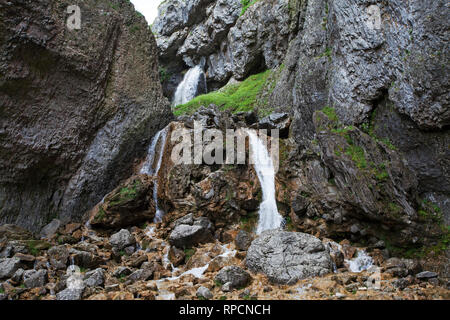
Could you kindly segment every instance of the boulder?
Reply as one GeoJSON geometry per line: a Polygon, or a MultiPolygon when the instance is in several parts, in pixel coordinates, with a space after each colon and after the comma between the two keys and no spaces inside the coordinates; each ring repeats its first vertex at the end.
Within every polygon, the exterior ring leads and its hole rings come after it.
{"type": "Polygon", "coordinates": [[[177,267],[183,263],[185,259],[185,254],[183,250],[179,249],[174,246],[171,246],[169,250],[168,256],[169,260],[173,265],[175,267],[177,267]]]}
{"type": "Polygon", "coordinates": [[[40,233],[40,238],[43,239],[50,239],[54,236],[61,225],[61,221],[57,219],[54,219],[42,229],[40,233]]]}
{"type": "Polygon", "coordinates": [[[42,269],[37,271],[35,270],[28,270],[24,272],[23,276],[23,280],[26,287],[27,288],[31,289],[32,288],[42,287],[46,284],[48,275],[47,274],[47,270],[42,269]]]}
{"type": "Polygon", "coordinates": [[[83,290],[79,289],[75,289],[67,288],[57,293],[56,297],[57,299],[58,300],[81,300],[83,290]]]}
{"type": "Polygon", "coordinates": [[[118,250],[121,250],[129,246],[134,245],[136,241],[134,236],[127,230],[123,229],[118,232],[112,235],[109,239],[110,244],[115,248],[118,250]]]}
{"type": "Polygon", "coordinates": [[[251,279],[250,274],[241,268],[237,266],[229,266],[220,270],[216,276],[214,281],[224,284],[228,283],[231,288],[239,288],[244,287],[250,283],[251,279]]]}
{"type": "Polygon", "coordinates": [[[245,251],[250,247],[252,240],[252,239],[251,235],[247,232],[243,230],[240,230],[235,239],[235,244],[237,249],[238,248],[240,250],[245,251]]]}
{"type": "Polygon", "coordinates": [[[90,269],[96,268],[103,263],[103,259],[100,257],[96,255],[89,252],[81,251],[72,248],[69,251],[73,260],[73,263],[77,266],[90,269]]]}
{"type": "Polygon", "coordinates": [[[197,289],[196,296],[199,298],[203,298],[209,300],[213,298],[213,295],[209,289],[205,287],[201,286],[197,289]]]}
{"type": "Polygon", "coordinates": [[[104,283],[104,270],[100,268],[98,268],[94,270],[86,273],[84,277],[84,284],[88,287],[98,287],[103,285],[104,283]]]}
{"type": "Polygon", "coordinates": [[[12,277],[17,270],[21,267],[21,263],[19,258],[15,257],[11,258],[1,258],[0,261],[0,279],[3,279],[12,277]]]}
{"type": "Polygon", "coordinates": [[[170,244],[179,248],[186,248],[194,246],[198,244],[208,242],[213,240],[211,232],[206,228],[200,225],[196,225],[192,226],[183,224],[176,227],[169,236],[169,240],[170,244]]]}
{"type": "Polygon", "coordinates": [[[275,283],[286,284],[295,284],[298,280],[316,276],[322,276],[332,271],[332,261],[330,255],[321,241],[317,238],[308,234],[300,233],[271,230],[262,233],[257,239],[253,241],[247,252],[246,264],[249,269],[255,272],[260,272],[268,276],[269,280],[275,283]]]}
{"type": "Polygon", "coordinates": [[[130,268],[122,266],[119,266],[114,270],[112,275],[117,278],[120,278],[124,276],[130,275],[132,272],[132,270],[130,268]]]}
{"type": "Polygon", "coordinates": [[[153,220],[155,212],[154,204],[151,195],[153,188],[153,179],[146,175],[138,175],[130,178],[120,185],[107,195],[104,198],[93,210],[91,213],[90,223],[93,228],[110,229],[118,229],[138,225],[144,222],[153,220]]]}
{"type": "Polygon", "coordinates": [[[51,248],[47,251],[47,254],[49,258],[51,266],[59,270],[66,269],[67,264],[69,257],[69,251],[66,246],[60,245],[62,246],[55,246],[51,248]]]}

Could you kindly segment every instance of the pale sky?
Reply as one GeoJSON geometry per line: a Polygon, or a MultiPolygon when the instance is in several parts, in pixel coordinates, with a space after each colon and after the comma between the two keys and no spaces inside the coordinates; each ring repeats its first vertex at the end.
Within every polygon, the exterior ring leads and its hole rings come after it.
{"type": "Polygon", "coordinates": [[[144,15],[148,23],[151,24],[153,23],[158,13],[157,9],[159,5],[163,0],[131,0],[135,7],[135,9],[144,15]]]}

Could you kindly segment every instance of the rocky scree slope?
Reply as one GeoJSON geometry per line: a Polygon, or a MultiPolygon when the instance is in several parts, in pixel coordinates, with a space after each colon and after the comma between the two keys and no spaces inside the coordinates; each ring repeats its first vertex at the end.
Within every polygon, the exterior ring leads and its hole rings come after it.
{"type": "Polygon", "coordinates": [[[169,121],[171,115],[168,103],[162,94],[158,73],[157,49],[155,41],[143,17],[137,14],[131,4],[125,1],[89,1],[79,3],[81,11],[81,30],[70,30],[66,27],[67,7],[73,3],[69,1],[1,1],[0,6],[0,113],[0,223],[16,223],[36,232],[56,215],[66,221],[80,218],[122,179],[128,177],[135,157],[142,155],[152,135],[169,121]]]}

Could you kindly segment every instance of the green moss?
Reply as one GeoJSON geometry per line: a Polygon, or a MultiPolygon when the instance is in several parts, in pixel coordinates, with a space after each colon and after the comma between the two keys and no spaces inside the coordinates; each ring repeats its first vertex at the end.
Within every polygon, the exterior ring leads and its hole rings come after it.
{"type": "Polygon", "coordinates": [[[323,113],[328,117],[330,121],[335,122],[337,123],[339,120],[336,113],[335,109],[328,106],[326,106],[321,110],[319,110],[323,113]]]}
{"type": "Polygon", "coordinates": [[[160,66],[159,68],[160,82],[163,83],[164,83],[169,80],[171,76],[169,72],[168,72],[166,68],[160,66]]]}
{"type": "Polygon", "coordinates": [[[359,169],[363,169],[367,168],[367,162],[365,156],[365,152],[363,148],[358,146],[352,145],[350,145],[346,150],[346,154],[350,156],[353,161],[357,166],[359,169]]]}
{"type": "Polygon", "coordinates": [[[100,206],[98,211],[95,217],[94,218],[94,222],[100,222],[105,218],[106,214],[106,213],[103,207],[101,206],[100,206]]]}
{"type": "Polygon", "coordinates": [[[249,77],[241,83],[228,85],[221,89],[221,90],[198,96],[189,102],[185,104],[174,107],[174,113],[176,116],[193,113],[202,106],[208,106],[211,104],[217,105],[222,111],[227,110],[231,110],[232,112],[249,111],[254,110],[257,106],[257,99],[263,88],[272,70],[268,70],[266,71],[249,77]]]}
{"type": "Polygon", "coordinates": [[[120,205],[125,203],[131,200],[135,199],[138,194],[137,189],[141,186],[141,182],[139,180],[135,180],[133,184],[133,185],[126,187],[121,188],[119,192],[114,195],[111,199],[109,203],[110,206],[120,205]]]}
{"type": "Polygon", "coordinates": [[[193,248],[186,248],[185,250],[184,248],[185,258],[185,263],[187,263],[195,253],[197,251],[193,248]]]}
{"type": "Polygon", "coordinates": [[[253,232],[258,222],[258,212],[253,212],[249,213],[245,216],[241,217],[240,223],[240,227],[241,229],[251,233],[252,232],[253,232]]]}
{"type": "Polygon", "coordinates": [[[241,0],[241,3],[243,7],[242,8],[241,14],[240,14],[241,16],[245,13],[248,8],[259,1],[261,0],[241,0]]]}
{"type": "Polygon", "coordinates": [[[443,220],[444,218],[441,209],[434,203],[428,200],[423,200],[420,205],[420,208],[418,212],[419,215],[422,219],[434,222],[439,224],[443,224],[443,220]]]}
{"type": "Polygon", "coordinates": [[[40,255],[40,253],[42,250],[46,250],[50,248],[51,246],[51,244],[45,241],[41,240],[27,240],[25,243],[27,247],[29,252],[33,255],[36,256],[40,255]]]}

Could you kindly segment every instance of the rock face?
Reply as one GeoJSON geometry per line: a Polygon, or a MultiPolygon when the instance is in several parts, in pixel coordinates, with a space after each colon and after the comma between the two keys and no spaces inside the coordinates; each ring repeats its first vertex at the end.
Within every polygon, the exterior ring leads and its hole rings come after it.
{"type": "Polygon", "coordinates": [[[162,95],[158,73],[157,50],[155,41],[143,17],[136,14],[131,3],[117,0],[85,1],[79,4],[81,12],[81,30],[70,30],[66,27],[67,9],[73,2],[65,1],[12,1],[0,4],[0,99],[2,107],[0,125],[0,223],[12,223],[37,231],[56,215],[62,220],[78,219],[131,172],[134,157],[142,155],[152,135],[169,121],[171,116],[167,101],[162,95]]]}
{"type": "Polygon", "coordinates": [[[295,19],[289,15],[289,0],[273,0],[259,1],[250,6],[242,15],[242,4],[240,0],[192,0],[184,1],[170,0],[164,2],[159,8],[159,14],[153,25],[152,30],[156,33],[157,43],[160,50],[160,59],[168,78],[163,84],[166,95],[171,98],[177,85],[181,80],[180,75],[182,71],[199,64],[204,67],[207,74],[208,88],[215,88],[226,83],[231,77],[242,79],[250,74],[262,69],[276,67],[281,64],[288,46],[288,41],[291,24],[295,19]]]}
{"type": "Polygon", "coordinates": [[[293,117],[292,133],[298,143],[314,139],[313,113],[327,105],[336,109],[339,118],[344,124],[372,127],[377,137],[390,139],[399,151],[403,152],[410,166],[418,174],[421,197],[435,201],[448,212],[449,182],[449,170],[447,142],[449,138],[448,124],[450,120],[448,64],[442,62],[449,60],[449,53],[445,48],[449,35],[450,24],[444,16],[446,1],[425,2],[417,0],[408,3],[398,0],[387,3],[380,1],[368,1],[335,0],[331,1],[295,1],[298,5],[290,7],[299,15],[297,32],[289,46],[284,63],[285,67],[274,89],[270,94],[269,103],[291,113],[293,117]]]}
{"type": "Polygon", "coordinates": [[[263,272],[273,283],[288,284],[293,284],[301,279],[317,276],[322,276],[330,272],[332,267],[331,257],[321,241],[317,238],[307,234],[278,231],[266,231],[260,237],[253,241],[247,253],[246,264],[249,269],[255,272],[263,272]]]}

